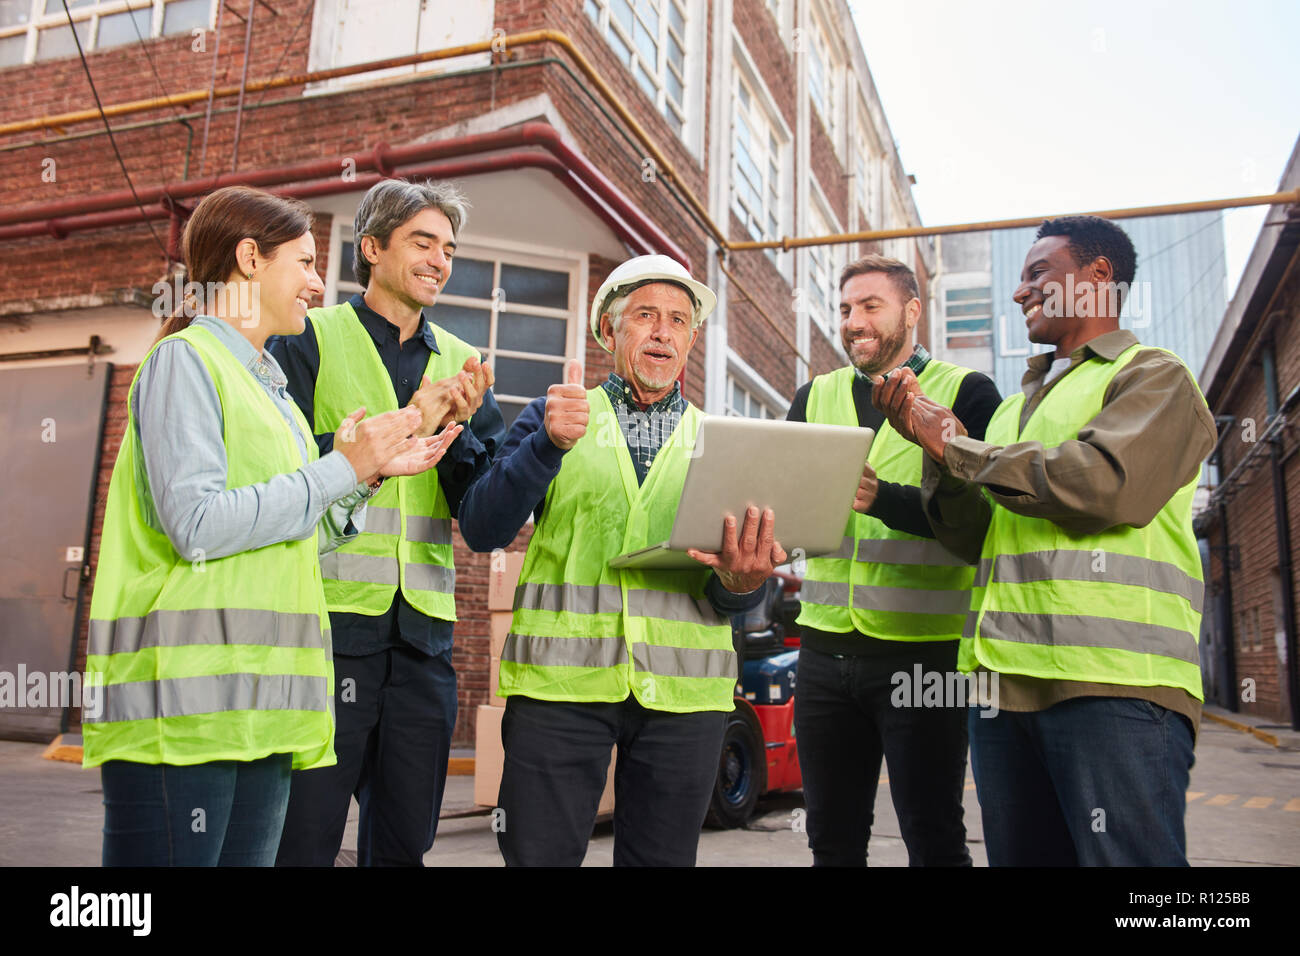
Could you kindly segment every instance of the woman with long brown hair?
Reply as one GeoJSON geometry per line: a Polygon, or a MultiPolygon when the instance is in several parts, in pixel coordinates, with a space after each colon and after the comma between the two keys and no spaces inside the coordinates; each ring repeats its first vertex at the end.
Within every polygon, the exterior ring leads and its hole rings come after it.
{"type": "Polygon", "coordinates": [[[111,481],[91,614],[86,683],[93,693],[83,716],[85,766],[101,766],[105,808],[104,865],[272,865],[288,799],[290,770],[333,764],[333,660],[318,555],[350,539],[364,523],[364,501],[386,476],[416,474],[434,467],[461,429],[458,425],[427,439],[410,438],[422,421],[419,409],[407,408],[367,418],[359,408],[337,430],[333,451],[320,458],[311,428],[285,390],[285,376],[264,346],[269,336],[301,333],[310,299],[324,291],[314,266],[313,217],[307,205],[245,187],[227,187],[203,199],[186,226],[184,252],[192,297],[168,322],[135,376],[128,398],[128,423],[111,481]]]}

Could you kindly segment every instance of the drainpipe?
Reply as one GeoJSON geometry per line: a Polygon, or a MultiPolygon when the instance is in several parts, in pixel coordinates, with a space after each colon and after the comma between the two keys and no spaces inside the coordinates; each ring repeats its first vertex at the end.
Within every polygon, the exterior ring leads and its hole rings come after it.
{"type": "MultiPolygon", "coordinates": [[[[455,165],[425,167],[429,160],[466,156],[509,147],[540,146],[557,162],[545,163],[546,154],[519,152],[498,168],[517,168],[509,162],[547,169],[583,200],[630,246],[668,255],[691,269],[688,255],[580,153],[568,146],[550,124],[534,122],[495,132],[396,147],[380,143],[358,155],[204,178],[165,186],[142,187],[136,191],[146,208],[142,214],[130,192],[123,190],[81,200],[59,200],[0,212],[0,240],[52,235],[61,238],[70,232],[138,223],[147,218],[163,218],[167,212],[158,205],[165,197],[173,201],[201,196],[225,185],[242,184],[265,188],[290,184],[301,185],[272,190],[283,195],[320,195],[351,192],[364,188],[359,181],[344,182],[339,176],[346,160],[353,160],[358,171],[374,171],[388,177],[400,169],[405,175],[420,175],[424,169],[458,169],[455,165]]],[[[470,168],[488,170],[482,163],[473,163],[470,168]]]]}
{"type": "MultiPolygon", "coordinates": [[[[523,168],[540,168],[557,177],[563,185],[594,212],[636,254],[664,253],[674,258],[687,258],[655,228],[648,237],[607,204],[601,195],[555,157],[534,151],[522,151],[511,153],[402,167],[399,172],[406,177],[443,179],[523,168]]],[[[137,224],[145,220],[170,218],[173,224],[169,244],[169,256],[180,260],[180,230],[189,213],[169,196],[163,202],[145,207],[144,212],[137,208],[117,210],[67,219],[0,227],[0,240],[50,235],[62,239],[70,232],[137,224]]],[[[365,190],[386,177],[367,173],[347,182],[337,179],[270,189],[276,195],[303,199],[365,190]]]]}
{"type": "MultiPolygon", "coordinates": [[[[405,174],[431,160],[458,157],[523,146],[537,146],[546,150],[565,168],[565,188],[580,187],[579,198],[598,197],[601,207],[593,210],[605,220],[618,219],[610,226],[635,248],[646,248],[668,255],[690,270],[690,258],[659,226],[655,224],[583,155],[564,143],[558,131],[547,123],[531,122],[513,128],[452,139],[391,147],[381,143],[357,155],[209,177],[169,185],[136,188],[139,201],[147,207],[143,215],[130,191],[121,190],[86,199],[64,199],[0,212],[0,240],[50,235],[60,238],[74,231],[138,223],[147,218],[162,218],[165,211],[155,206],[166,197],[175,200],[199,197],[227,185],[241,184],[265,188],[324,179],[329,182],[311,184],[314,195],[357,191],[358,182],[344,182],[339,176],[346,160],[352,160],[357,171],[374,171],[390,177],[400,168],[405,174]]],[[[558,175],[559,169],[549,164],[535,163],[558,175]]],[[[299,194],[273,189],[287,195],[299,194]]]]}

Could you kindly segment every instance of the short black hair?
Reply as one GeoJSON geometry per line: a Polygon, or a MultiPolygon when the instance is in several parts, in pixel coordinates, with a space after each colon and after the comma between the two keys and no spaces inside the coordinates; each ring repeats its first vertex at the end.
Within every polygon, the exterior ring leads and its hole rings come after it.
{"type": "Polygon", "coordinates": [[[1113,269],[1113,280],[1127,288],[1132,282],[1136,273],[1137,257],[1133,243],[1125,231],[1112,221],[1098,216],[1062,216],[1044,221],[1036,233],[1036,240],[1051,236],[1064,236],[1068,238],[1068,247],[1076,265],[1082,267],[1103,256],[1109,260],[1113,269]]]}

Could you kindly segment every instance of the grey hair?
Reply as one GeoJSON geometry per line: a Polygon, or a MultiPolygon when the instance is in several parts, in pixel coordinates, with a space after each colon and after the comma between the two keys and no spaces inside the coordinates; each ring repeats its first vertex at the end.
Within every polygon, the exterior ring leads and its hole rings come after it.
{"type": "Polygon", "coordinates": [[[453,238],[459,235],[466,222],[469,201],[455,184],[448,181],[411,182],[398,179],[387,179],[378,183],[367,192],[358,206],[354,221],[353,270],[357,283],[366,288],[369,283],[371,265],[360,251],[362,237],[374,236],[381,248],[386,248],[394,230],[424,210],[432,208],[442,212],[451,223],[453,238]]]}
{"type": "Polygon", "coordinates": [[[602,310],[602,314],[609,313],[612,329],[616,331],[625,311],[627,301],[632,293],[644,285],[659,283],[672,285],[684,291],[692,306],[692,329],[698,328],[701,323],[699,317],[699,305],[693,293],[685,286],[667,279],[656,278],[620,287],[602,310]]]}

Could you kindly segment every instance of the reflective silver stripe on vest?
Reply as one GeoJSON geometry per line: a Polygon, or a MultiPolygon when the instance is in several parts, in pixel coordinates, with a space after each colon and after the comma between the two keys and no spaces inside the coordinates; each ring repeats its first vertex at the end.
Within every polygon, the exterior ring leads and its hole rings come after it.
{"type": "Polygon", "coordinates": [[[847,608],[849,604],[850,586],[845,582],[832,582],[814,581],[805,579],[801,585],[800,594],[801,602],[822,605],[847,608]]]}
{"type": "Polygon", "coordinates": [[[584,585],[529,582],[516,587],[514,610],[536,610],[560,613],[590,614],[605,613],[620,613],[622,609],[621,589],[615,585],[584,585]]]}
{"type": "Polygon", "coordinates": [[[90,620],[88,632],[87,655],[132,654],[144,648],[201,645],[251,645],[298,648],[320,648],[324,646],[320,615],[300,613],[295,614],[251,609],[197,609],[193,610],[155,610],[145,617],[123,618],[115,620],[90,620]]]}
{"type": "Polygon", "coordinates": [[[865,562],[910,565],[925,565],[959,567],[967,566],[963,560],[950,552],[937,541],[932,540],[882,539],[860,539],[856,561],[865,562]]]}
{"type": "Polygon", "coordinates": [[[980,623],[980,638],[1044,645],[1095,647],[1157,655],[1200,665],[1199,651],[1195,636],[1172,627],[1101,617],[985,611],[980,623]]]}
{"type": "Polygon", "coordinates": [[[718,678],[736,679],[738,673],[737,660],[734,651],[725,649],[704,649],[642,644],[638,643],[633,648],[634,671],[646,672],[665,677],[718,678]]]}
{"type": "Polygon", "coordinates": [[[360,582],[394,586],[398,585],[398,565],[395,557],[379,555],[369,555],[334,551],[320,557],[322,575],[325,579],[360,582]]]}
{"type": "Polygon", "coordinates": [[[440,545],[446,545],[451,543],[451,519],[408,515],[406,535],[408,541],[440,545]]]}
{"type": "MultiPolygon", "coordinates": [[[[1058,580],[1093,581],[1101,583],[1137,586],[1182,597],[1188,601],[1194,611],[1202,613],[1204,584],[1173,564],[1145,557],[1106,551],[1060,551],[1041,551],[1012,555],[998,555],[992,562],[993,580],[998,583],[1018,583],[1058,580]]],[[[981,570],[989,562],[981,560],[981,570]]]]}
{"type": "Polygon", "coordinates": [[[103,702],[102,712],[95,715],[83,711],[83,721],[95,723],[175,717],[240,710],[295,710],[325,712],[329,706],[331,695],[328,679],[322,676],[235,673],[230,674],[108,684],[99,689],[103,702]]]}
{"type": "Polygon", "coordinates": [[[728,623],[704,600],[697,600],[692,595],[685,593],[643,589],[629,589],[627,593],[627,613],[634,616],[653,618],[705,626],[719,626],[728,623]]]}
{"type": "Polygon", "coordinates": [[[367,505],[365,511],[365,532],[369,533],[391,535],[395,536],[401,534],[401,512],[399,508],[386,507],[374,505],[367,505]]]}
{"type": "Polygon", "coordinates": [[[586,667],[611,667],[626,663],[627,657],[624,641],[618,637],[562,637],[521,635],[512,632],[508,634],[501,653],[501,660],[541,667],[563,666],[586,667]]]}
{"type": "MultiPolygon", "coordinates": [[[[591,614],[602,613],[618,613],[623,610],[622,593],[617,585],[550,584],[530,582],[517,587],[514,606],[516,610],[541,610],[559,613],[591,614]]],[[[697,600],[691,594],[645,589],[630,589],[628,593],[627,614],[707,626],[718,626],[726,623],[705,601],[697,600]]]]}
{"type": "Polygon", "coordinates": [[[852,560],[854,556],[854,550],[856,542],[855,538],[848,536],[844,536],[838,549],[827,554],[810,556],[814,558],[852,560]]]}
{"type": "Polygon", "coordinates": [[[455,573],[453,568],[437,565],[411,562],[404,565],[406,586],[415,590],[454,593],[455,587],[455,573]]]}
{"type": "Polygon", "coordinates": [[[970,610],[971,602],[968,591],[917,589],[879,586],[855,585],[853,589],[853,607],[858,610],[932,614],[965,614],[970,610]]]}

